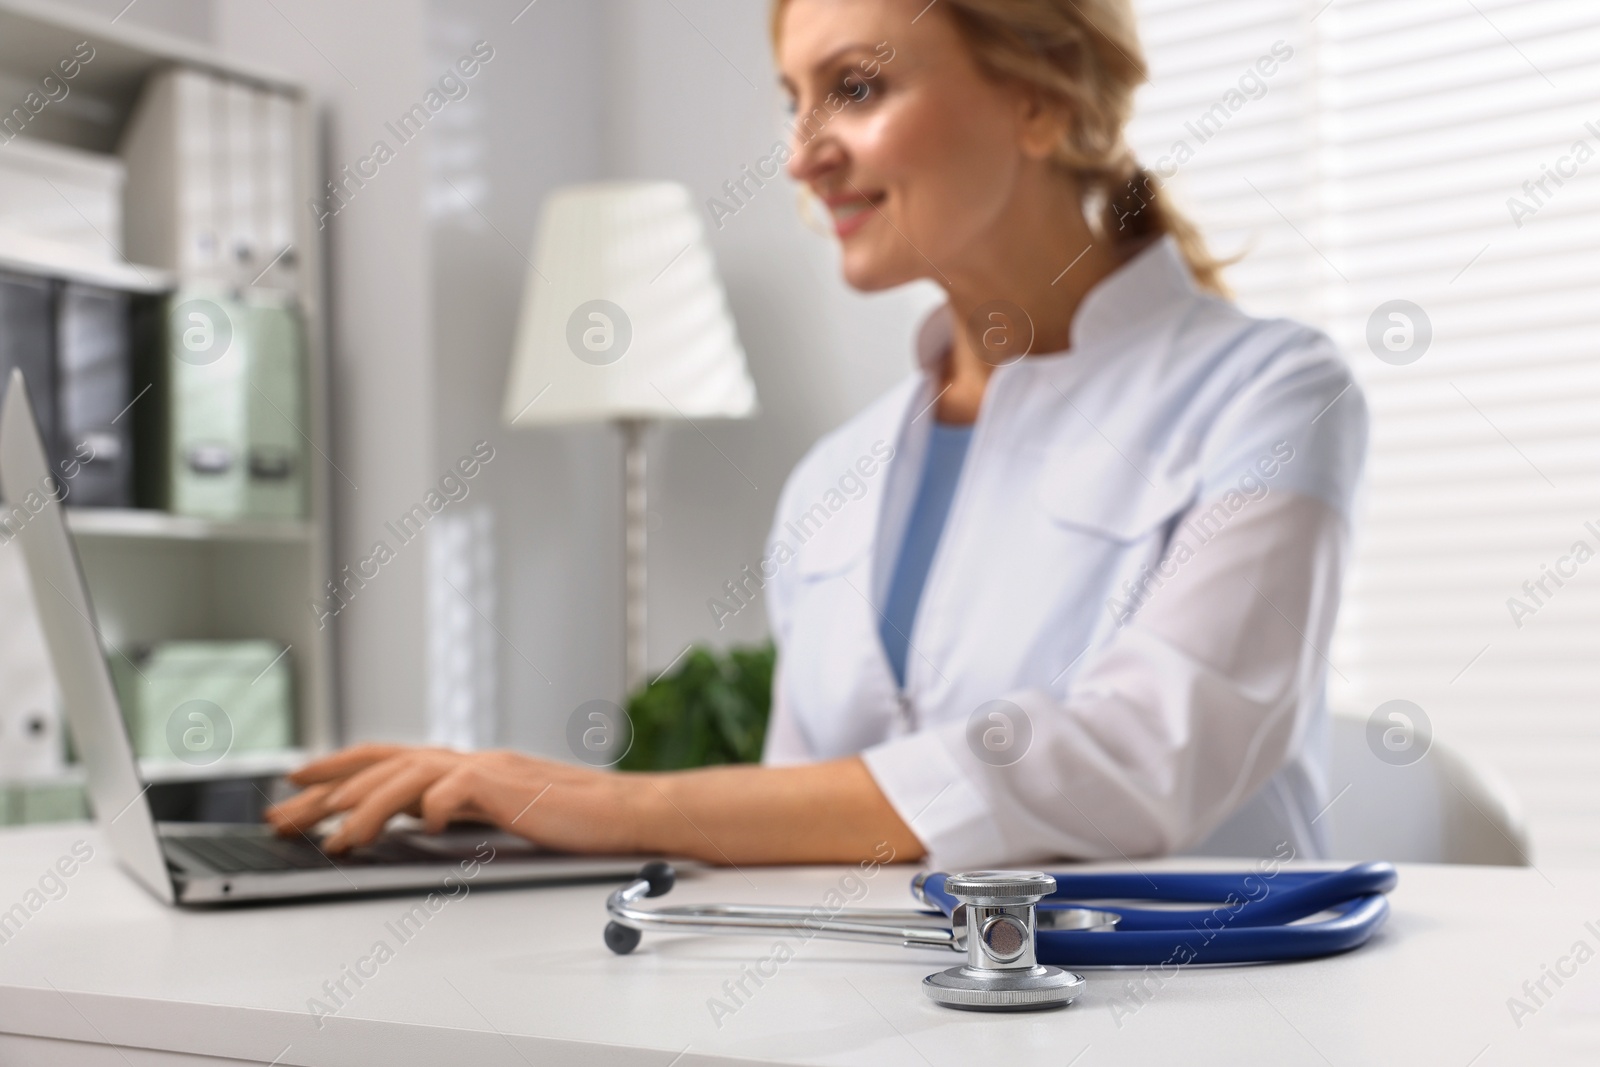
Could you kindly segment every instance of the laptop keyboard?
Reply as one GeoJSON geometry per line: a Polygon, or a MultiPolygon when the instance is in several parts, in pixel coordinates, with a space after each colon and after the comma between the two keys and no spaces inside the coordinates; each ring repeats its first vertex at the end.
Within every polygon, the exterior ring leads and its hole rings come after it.
{"type": "Polygon", "coordinates": [[[164,844],[187,852],[222,873],[232,873],[308,869],[330,869],[337,864],[308,840],[301,838],[276,838],[264,836],[235,834],[231,835],[167,837],[164,844]]]}
{"type": "Polygon", "coordinates": [[[440,864],[445,861],[439,856],[395,838],[386,838],[338,856],[326,854],[307,838],[283,838],[251,833],[170,836],[163,839],[166,844],[188,852],[221,873],[263,872],[406,863],[440,864]]]}
{"type": "Polygon", "coordinates": [[[162,833],[162,843],[169,865],[180,872],[197,859],[220,873],[271,872],[275,870],[332,870],[338,867],[364,867],[399,864],[447,867],[485,860],[485,848],[488,856],[523,861],[545,856],[539,845],[483,825],[464,825],[441,833],[387,832],[372,843],[338,855],[323,852],[310,837],[278,837],[249,827],[198,833],[162,833]]]}

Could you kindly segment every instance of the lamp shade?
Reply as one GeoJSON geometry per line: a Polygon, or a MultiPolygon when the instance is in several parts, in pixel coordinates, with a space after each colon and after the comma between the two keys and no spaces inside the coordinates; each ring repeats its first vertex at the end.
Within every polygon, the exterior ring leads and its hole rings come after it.
{"type": "Polygon", "coordinates": [[[755,392],[704,230],[687,188],[672,182],[613,182],[569,187],[552,192],[543,207],[533,269],[528,273],[505,398],[504,419],[514,425],[629,419],[746,417],[756,412],[755,392]]]}

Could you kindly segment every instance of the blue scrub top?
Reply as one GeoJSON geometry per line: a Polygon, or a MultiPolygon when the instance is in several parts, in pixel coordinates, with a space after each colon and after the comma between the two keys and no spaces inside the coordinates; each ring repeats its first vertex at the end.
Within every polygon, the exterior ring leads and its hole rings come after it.
{"type": "Polygon", "coordinates": [[[972,434],[973,426],[937,423],[933,426],[919,488],[897,557],[879,629],[880,636],[898,685],[904,687],[910,633],[934,554],[943,532],[972,434]]]}

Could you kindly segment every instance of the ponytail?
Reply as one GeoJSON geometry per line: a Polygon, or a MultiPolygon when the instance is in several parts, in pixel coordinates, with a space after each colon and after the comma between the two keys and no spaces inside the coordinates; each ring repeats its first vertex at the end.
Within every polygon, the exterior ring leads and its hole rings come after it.
{"type": "Polygon", "coordinates": [[[1199,287],[1225,297],[1232,295],[1221,273],[1227,264],[1212,257],[1199,228],[1175,207],[1159,178],[1142,166],[1134,164],[1130,177],[1103,197],[1103,208],[1091,221],[1098,234],[1116,244],[1141,243],[1164,235],[1172,238],[1199,287]]]}

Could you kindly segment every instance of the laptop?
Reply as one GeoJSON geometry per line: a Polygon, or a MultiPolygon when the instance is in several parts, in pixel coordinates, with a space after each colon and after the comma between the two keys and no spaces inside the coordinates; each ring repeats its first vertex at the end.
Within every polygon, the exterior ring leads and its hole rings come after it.
{"type": "Polygon", "coordinates": [[[445,888],[455,894],[463,882],[541,884],[632,879],[641,865],[638,858],[565,856],[547,852],[521,838],[490,828],[451,829],[440,835],[390,830],[369,846],[332,857],[309,837],[279,838],[267,827],[253,824],[157,823],[153,817],[99,637],[99,628],[61,507],[50,493],[50,470],[20,371],[13,368],[0,407],[0,496],[28,517],[12,520],[14,541],[21,548],[69,728],[83,763],[94,820],[123,868],[158,898],[169,904],[211,904],[445,888]]]}

